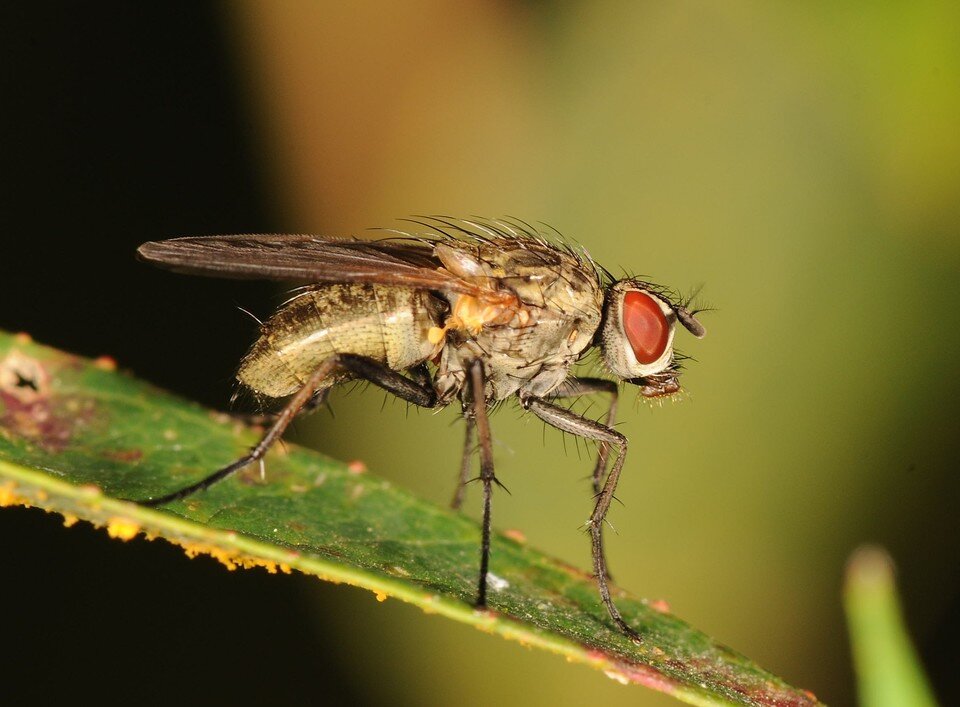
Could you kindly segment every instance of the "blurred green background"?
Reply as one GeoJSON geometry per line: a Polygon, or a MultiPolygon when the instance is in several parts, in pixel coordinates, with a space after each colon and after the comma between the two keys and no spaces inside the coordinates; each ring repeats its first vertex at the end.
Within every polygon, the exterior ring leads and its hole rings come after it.
{"type": "MultiPolygon", "coordinates": [[[[166,19],[163,38],[189,34],[216,57],[203,80],[223,87],[237,118],[196,111],[193,121],[240,121],[223,134],[213,124],[201,142],[248,156],[249,163],[217,165],[193,163],[187,150],[168,174],[182,174],[191,193],[116,224],[132,247],[146,238],[257,230],[352,234],[416,213],[512,215],[553,225],[613,271],[623,268],[687,292],[703,283],[705,340],[678,334],[678,348],[691,356],[683,401],[650,410],[627,391],[620,428],[632,441],[608,548],[617,581],[637,595],[666,599],[675,613],[831,704],[851,704],[855,697],[840,601],[841,572],[847,555],[864,540],[884,543],[898,563],[906,613],[935,686],[947,705],[960,698],[955,637],[960,627],[960,533],[957,423],[960,404],[960,7],[952,2],[827,3],[449,2],[413,0],[405,3],[253,2],[206,5],[199,20],[182,4],[183,23],[166,19]],[[230,215],[188,218],[209,184],[230,215]],[[162,233],[163,214],[180,210],[182,218],[162,233]]],[[[266,642],[252,629],[244,651],[268,651],[278,663],[295,650],[302,680],[283,673],[287,697],[310,695],[319,703],[671,705],[666,697],[618,684],[584,668],[360,592],[292,579],[283,600],[296,603],[297,638],[287,641],[280,618],[266,642]],[[317,681],[311,664],[331,672],[317,681]]],[[[509,405],[493,419],[499,476],[513,494],[495,496],[495,526],[522,530],[532,545],[588,568],[589,544],[579,528],[590,510],[589,455],[509,405]]],[[[454,413],[416,413],[370,392],[333,398],[334,419],[322,412],[299,425],[298,437],[337,458],[363,460],[372,470],[443,504],[452,494],[463,433],[454,413]]],[[[120,363],[186,393],[219,402],[162,369],[219,365],[217,384],[228,391],[229,358],[238,359],[252,333],[238,316],[200,304],[191,326],[233,331],[221,351],[199,350],[186,366],[176,355],[178,320],[150,343],[162,364],[104,339],[50,335],[45,340],[86,353],[120,352],[120,363]]],[[[158,110],[206,90],[186,66],[158,78],[158,110]]],[[[155,24],[126,17],[132,56],[147,49],[155,24]]],[[[265,316],[275,298],[232,288],[229,297],[265,316]]],[[[126,338],[142,338],[147,321],[118,323],[126,338]]],[[[157,299],[149,315],[169,319],[176,303],[157,299]]],[[[170,573],[192,573],[196,565],[172,558],[170,573]]],[[[142,288],[172,276],[136,273],[142,288]]],[[[233,576],[213,579],[225,594],[239,585],[233,576]]],[[[37,330],[19,311],[6,325],[37,330]]],[[[476,516],[480,499],[473,489],[467,511],[476,516]]]]}

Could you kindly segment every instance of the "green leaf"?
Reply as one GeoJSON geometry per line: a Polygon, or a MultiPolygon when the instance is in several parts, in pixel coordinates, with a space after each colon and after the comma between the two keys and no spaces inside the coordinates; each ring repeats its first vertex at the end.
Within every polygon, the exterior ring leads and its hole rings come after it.
{"type": "Polygon", "coordinates": [[[28,336],[0,334],[0,505],[25,504],[63,513],[69,525],[78,518],[103,526],[115,537],[128,538],[140,532],[181,545],[190,553],[208,552],[229,566],[262,566],[271,571],[298,571],[370,589],[381,598],[392,596],[438,614],[592,665],[618,681],[647,685],[693,704],[818,705],[812,693],[797,690],[655,605],[618,591],[615,598],[624,616],[645,638],[639,647],[612,626],[590,576],[500,534],[493,541],[489,611],[472,607],[478,568],[479,527],[472,520],[419,499],[377,477],[294,445],[269,453],[265,481],[256,466],[189,499],[152,510],[121,499],[143,498],[176,489],[241,455],[258,439],[257,431],[115,371],[111,360],[90,361],[32,343],[28,336]]]}
{"type": "Polygon", "coordinates": [[[877,547],[866,546],[855,552],[848,563],[844,595],[846,611],[858,681],[859,696],[862,707],[935,707],[936,703],[906,629],[899,604],[894,578],[894,565],[885,551],[877,547]]]}

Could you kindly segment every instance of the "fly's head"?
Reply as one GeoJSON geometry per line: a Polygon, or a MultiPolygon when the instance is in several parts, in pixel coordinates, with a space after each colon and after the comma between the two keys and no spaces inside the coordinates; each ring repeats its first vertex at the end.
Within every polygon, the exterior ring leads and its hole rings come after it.
{"type": "Polygon", "coordinates": [[[602,356],[606,366],[611,372],[626,382],[638,385],[642,396],[649,398],[668,396],[679,391],[679,368],[675,360],[673,341],[677,322],[699,339],[705,335],[705,329],[686,306],[675,302],[656,286],[635,279],[624,279],[616,282],[608,289],[604,304],[604,314],[600,337],[602,356]]]}

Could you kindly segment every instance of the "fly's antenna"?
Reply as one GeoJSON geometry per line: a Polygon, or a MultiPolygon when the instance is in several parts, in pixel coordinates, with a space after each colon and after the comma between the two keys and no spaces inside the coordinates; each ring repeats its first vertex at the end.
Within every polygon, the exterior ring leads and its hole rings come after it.
{"type": "Polygon", "coordinates": [[[674,308],[680,321],[687,330],[697,338],[703,338],[706,332],[704,326],[700,323],[696,317],[697,314],[707,311],[714,311],[714,309],[701,306],[693,306],[695,300],[699,297],[704,285],[701,283],[687,296],[682,299],[674,308]]]}
{"type": "Polygon", "coordinates": [[[698,301],[701,293],[704,288],[704,282],[696,286],[685,296],[680,299],[679,305],[690,312],[692,314],[696,314],[707,311],[714,311],[715,308],[707,307],[698,301]]]}

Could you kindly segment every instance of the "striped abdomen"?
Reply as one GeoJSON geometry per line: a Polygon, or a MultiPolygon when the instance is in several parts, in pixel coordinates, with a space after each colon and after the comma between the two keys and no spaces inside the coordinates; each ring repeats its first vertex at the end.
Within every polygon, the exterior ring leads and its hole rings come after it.
{"type": "Polygon", "coordinates": [[[261,336],[242,361],[237,377],[241,383],[258,393],[271,397],[282,397],[295,393],[324,360],[335,353],[349,353],[368,357],[400,372],[433,356],[437,347],[429,343],[427,332],[441,322],[444,304],[428,292],[397,287],[354,283],[317,286],[299,295],[284,305],[262,327],[261,336]]]}

